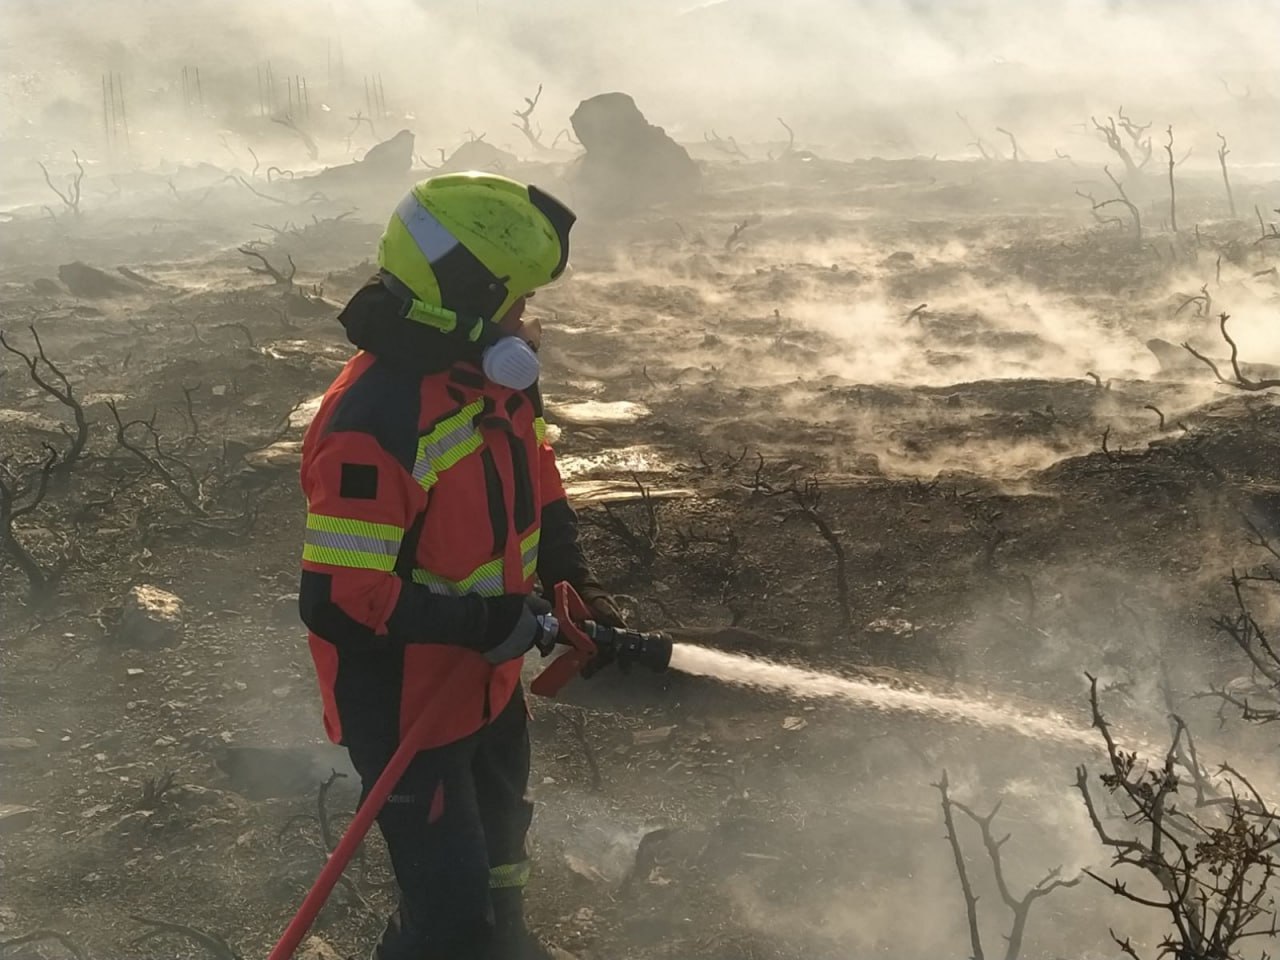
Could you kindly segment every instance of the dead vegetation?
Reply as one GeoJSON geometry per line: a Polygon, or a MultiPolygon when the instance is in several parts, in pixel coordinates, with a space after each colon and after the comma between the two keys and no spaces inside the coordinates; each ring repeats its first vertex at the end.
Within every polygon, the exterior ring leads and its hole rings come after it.
{"type": "Polygon", "coordinates": [[[50,479],[59,460],[58,452],[50,444],[45,444],[46,455],[39,463],[12,464],[7,460],[0,461],[0,542],[5,552],[27,578],[32,601],[37,602],[46,599],[61,573],[67,555],[58,563],[50,567],[39,561],[14,530],[15,521],[32,513],[43,503],[49,490],[50,479]]]}
{"type": "Polygon", "coordinates": [[[1152,154],[1152,139],[1147,133],[1152,123],[1138,124],[1125,115],[1123,105],[1117,111],[1121,127],[1129,137],[1130,145],[1126,147],[1117,129],[1116,117],[1108,116],[1106,125],[1098,122],[1095,117],[1089,117],[1096,131],[1108,146],[1123,162],[1127,178],[1136,178],[1150,161],[1152,154]],[[1139,158],[1136,162],[1130,148],[1138,153],[1139,158]]]}
{"type": "Polygon", "coordinates": [[[258,260],[261,266],[247,265],[247,269],[254,274],[270,277],[275,285],[284,285],[287,289],[292,289],[294,277],[298,271],[291,254],[286,256],[289,271],[286,273],[272,265],[265,255],[247,246],[237,248],[240,253],[258,260]]]}
{"type": "Polygon", "coordinates": [[[584,511],[581,516],[583,521],[604,531],[612,537],[642,569],[651,569],[658,556],[658,548],[662,533],[658,513],[658,501],[637,474],[633,472],[631,478],[637,490],[639,501],[635,504],[614,504],[606,501],[597,509],[584,511]],[[638,522],[628,518],[638,512],[640,516],[638,522]]]}
{"type": "Polygon", "coordinates": [[[1216,617],[1213,622],[1216,630],[1244,654],[1250,673],[1230,684],[1215,688],[1202,695],[1219,701],[1223,709],[1230,707],[1238,711],[1242,720],[1259,723],[1280,722],[1280,650],[1269,629],[1260,623],[1254,613],[1255,605],[1267,606],[1258,602],[1280,595],[1280,572],[1274,564],[1280,557],[1280,549],[1250,520],[1250,543],[1267,554],[1269,561],[1244,572],[1232,571],[1230,582],[1236,607],[1234,612],[1216,617]]]}
{"type": "Polygon", "coordinates": [[[704,133],[704,141],[713,149],[729,157],[741,160],[749,160],[748,156],[738,144],[733,135],[726,139],[721,138],[713,128],[709,133],[704,133]]]}
{"type": "Polygon", "coordinates": [[[1217,363],[1185,342],[1182,345],[1190,354],[1210,368],[1218,382],[1242,390],[1255,392],[1280,387],[1280,378],[1251,378],[1245,375],[1241,369],[1237,344],[1227,331],[1227,322],[1231,316],[1223,311],[1219,316],[1219,327],[1222,337],[1231,349],[1230,362],[1233,376],[1229,379],[1223,375],[1217,363]]]}
{"type": "MultiPolygon", "coordinates": [[[[1106,744],[1109,768],[1097,777],[1105,791],[1121,808],[1119,824],[1101,810],[1084,764],[1076,769],[1076,784],[1097,837],[1112,853],[1111,866],[1154,883],[1161,894],[1153,896],[1131,890],[1129,881],[1087,870],[1087,874],[1112,893],[1140,907],[1165,914],[1172,930],[1158,944],[1154,956],[1204,960],[1239,958],[1248,941],[1277,936],[1274,890],[1280,846],[1280,819],[1265,799],[1241,773],[1224,764],[1217,777],[1210,777],[1200,765],[1194,742],[1182,719],[1173,715],[1171,743],[1162,760],[1153,761],[1120,747],[1100,709],[1097,678],[1089,676],[1092,722],[1106,744]],[[1183,796],[1184,776],[1190,778],[1195,797],[1183,796]]],[[[1111,937],[1125,956],[1139,960],[1143,953],[1130,937],[1111,930],[1111,937]]]]}
{"type": "Polygon", "coordinates": [[[1220,133],[1216,134],[1221,143],[1217,153],[1220,164],[1225,192],[1227,197],[1230,216],[1234,220],[1237,215],[1235,200],[1232,190],[1226,161],[1229,151],[1226,138],[1220,133]]]}
{"type": "Polygon", "coordinates": [[[1004,960],[1016,960],[1020,955],[1031,908],[1037,900],[1059,889],[1074,887],[1081,881],[1080,875],[1064,880],[1060,866],[1050,870],[1021,897],[1016,897],[1008,886],[1001,851],[1010,838],[1009,834],[996,838],[993,823],[1002,805],[997,802],[988,814],[980,815],[967,805],[951,797],[947,772],[944,768],[940,780],[933,785],[939,792],[948,842],[951,848],[966,909],[972,960],[985,960],[986,956],[979,923],[978,896],[974,891],[953,811],[958,810],[977,826],[1002,901],[1012,914],[1009,931],[1005,936],[1004,960]]]}
{"type": "Polygon", "coordinates": [[[542,135],[541,127],[534,128],[530,119],[537,106],[543,91],[543,85],[540,83],[533,97],[525,97],[526,109],[513,111],[513,115],[520,121],[511,125],[522,133],[534,149],[540,151],[546,149],[541,139],[542,135]]]}
{"type": "Polygon", "coordinates": [[[1077,195],[1090,201],[1095,219],[1102,223],[1114,223],[1118,225],[1123,225],[1123,221],[1119,218],[1113,217],[1103,217],[1099,211],[1113,204],[1121,204],[1128,210],[1133,228],[1135,242],[1141,243],[1143,236],[1140,210],[1129,198],[1122,183],[1112,174],[1108,167],[1104,166],[1104,171],[1118,193],[1117,197],[1099,201],[1091,194],[1076,190],[1077,195]]]}
{"type": "Polygon", "coordinates": [[[77,218],[81,216],[82,185],[85,175],[85,169],[76,151],[73,151],[73,157],[78,171],[71,175],[65,190],[59,189],[53,182],[47,168],[43,162],[37,161],[48,187],[59,199],[62,203],[64,208],[77,218]]]}

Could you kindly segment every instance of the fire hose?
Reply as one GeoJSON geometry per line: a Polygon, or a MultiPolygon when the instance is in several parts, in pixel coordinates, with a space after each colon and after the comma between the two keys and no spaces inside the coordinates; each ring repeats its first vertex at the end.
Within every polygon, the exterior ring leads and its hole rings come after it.
{"type": "MultiPolygon", "coordinates": [[[[554,613],[559,625],[557,643],[568,647],[530,683],[530,690],[539,696],[555,697],[563,687],[589,665],[615,662],[624,671],[637,664],[655,672],[665,671],[670,661],[673,643],[663,632],[644,633],[611,627],[591,620],[588,607],[568,583],[559,583],[555,589],[554,613]]],[[[440,706],[429,702],[415,720],[359,808],[267,960],[289,960],[305,936],[396,785],[425,740],[427,733],[437,720],[440,706]]]]}

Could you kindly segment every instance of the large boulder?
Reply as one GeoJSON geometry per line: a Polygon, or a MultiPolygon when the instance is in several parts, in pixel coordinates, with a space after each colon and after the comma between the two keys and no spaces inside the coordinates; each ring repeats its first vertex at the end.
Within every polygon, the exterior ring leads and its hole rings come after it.
{"type": "Polygon", "coordinates": [[[577,169],[577,184],[585,192],[587,201],[598,209],[618,209],[664,201],[685,199],[697,191],[702,173],[686,150],[669,137],[663,129],[648,122],[630,95],[615,92],[598,95],[581,102],[570,118],[575,133],[585,151],[577,169]]]}

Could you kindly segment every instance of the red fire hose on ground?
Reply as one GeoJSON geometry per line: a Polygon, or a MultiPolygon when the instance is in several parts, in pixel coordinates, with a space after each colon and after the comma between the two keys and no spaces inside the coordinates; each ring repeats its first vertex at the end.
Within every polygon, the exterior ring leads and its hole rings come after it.
{"type": "MultiPolygon", "coordinates": [[[[532,693],[552,698],[596,656],[618,661],[621,667],[637,662],[657,671],[664,670],[670,661],[671,641],[662,633],[641,633],[611,628],[588,620],[589,609],[567,582],[556,585],[555,614],[559,622],[558,642],[569,647],[530,683],[532,693]]],[[[440,708],[429,702],[411,726],[327,860],[299,908],[270,953],[268,960],[289,960],[298,948],[392,791],[418,751],[440,708]]]]}

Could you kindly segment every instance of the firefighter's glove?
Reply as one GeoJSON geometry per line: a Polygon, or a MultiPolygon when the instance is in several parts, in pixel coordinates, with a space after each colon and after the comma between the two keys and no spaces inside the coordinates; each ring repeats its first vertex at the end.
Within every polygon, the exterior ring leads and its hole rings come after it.
{"type": "Polygon", "coordinates": [[[553,649],[559,629],[551,604],[537,596],[506,595],[486,601],[488,619],[484,655],[490,663],[497,664],[520,658],[535,646],[545,655],[553,649]]]}
{"type": "Polygon", "coordinates": [[[593,582],[587,582],[577,588],[577,592],[590,611],[590,619],[607,626],[622,628],[626,627],[625,619],[612,596],[598,584],[593,582]]]}

